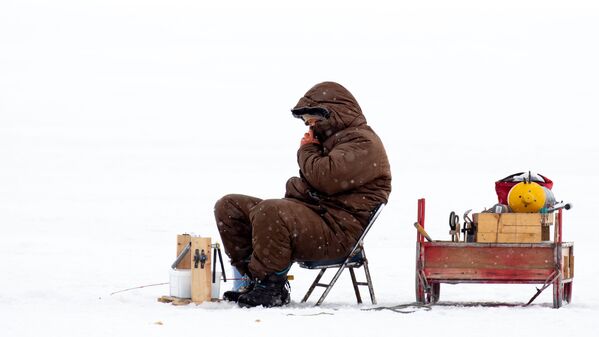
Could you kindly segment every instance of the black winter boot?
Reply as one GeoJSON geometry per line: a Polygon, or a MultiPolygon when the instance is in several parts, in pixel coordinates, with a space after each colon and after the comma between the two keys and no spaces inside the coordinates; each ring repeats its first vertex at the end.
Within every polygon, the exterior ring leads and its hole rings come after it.
{"type": "Polygon", "coordinates": [[[230,290],[232,291],[227,291],[223,293],[223,299],[227,301],[238,302],[238,300],[240,296],[249,292],[254,289],[254,288],[256,284],[255,280],[250,280],[248,285],[246,286],[241,287],[236,291],[230,290]]]}
{"type": "Polygon", "coordinates": [[[289,286],[286,275],[281,275],[271,274],[263,280],[257,280],[255,283],[254,289],[238,297],[238,305],[241,307],[253,307],[260,306],[269,307],[282,306],[288,304],[290,301],[290,297],[289,286]]]}

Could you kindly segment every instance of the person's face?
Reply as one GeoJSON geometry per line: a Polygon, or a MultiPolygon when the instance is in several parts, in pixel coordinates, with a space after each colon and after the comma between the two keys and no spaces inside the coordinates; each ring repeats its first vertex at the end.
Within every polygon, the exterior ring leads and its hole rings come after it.
{"type": "Polygon", "coordinates": [[[312,127],[323,120],[325,119],[321,116],[319,115],[315,115],[305,114],[301,116],[306,126],[308,126],[312,127]]]}
{"type": "Polygon", "coordinates": [[[308,125],[312,131],[316,139],[322,142],[326,140],[333,132],[331,124],[331,120],[318,116],[318,118],[310,119],[307,118],[306,125],[308,125]]]}

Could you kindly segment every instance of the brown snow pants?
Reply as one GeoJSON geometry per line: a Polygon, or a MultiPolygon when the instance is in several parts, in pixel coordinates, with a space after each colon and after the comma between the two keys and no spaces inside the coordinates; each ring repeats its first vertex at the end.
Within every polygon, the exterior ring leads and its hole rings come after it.
{"type": "Polygon", "coordinates": [[[340,258],[348,254],[348,249],[358,240],[343,236],[335,235],[320,215],[300,202],[288,198],[264,200],[250,196],[231,194],[219,199],[215,206],[215,217],[225,251],[234,266],[243,274],[249,272],[253,278],[263,279],[271,273],[285,270],[295,261],[314,261],[340,258]]]}

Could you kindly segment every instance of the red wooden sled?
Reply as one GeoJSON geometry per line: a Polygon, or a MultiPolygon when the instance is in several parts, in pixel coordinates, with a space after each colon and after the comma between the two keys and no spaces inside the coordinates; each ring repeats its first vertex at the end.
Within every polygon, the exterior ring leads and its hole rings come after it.
{"type": "MultiPolygon", "coordinates": [[[[572,297],[573,269],[573,242],[562,242],[562,208],[556,216],[553,242],[529,243],[465,243],[437,241],[429,242],[418,231],[416,243],[416,300],[420,303],[436,303],[440,297],[440,283],[455,284],[466,283],[507,284],[539,284],[543,285],[528,303],[529,304],[546,288],[553,284],[553,308],[560,308],[564,300],[570,304],[572,297]]],[[[419,199],[417,221],[423,228],[425,223],[425,199],[419,199]]]]}

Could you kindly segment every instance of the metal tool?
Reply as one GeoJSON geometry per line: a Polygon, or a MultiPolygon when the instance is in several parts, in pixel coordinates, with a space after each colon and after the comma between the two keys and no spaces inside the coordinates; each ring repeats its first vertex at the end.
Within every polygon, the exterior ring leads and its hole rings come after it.
{"type": "Polygon", "coordinates": [[[204,249],[201,250],[201,253],[199,249],[195,249],[195,253],[193,259],[194,264],[194,268],[198,269],[198,264],[200,264],[201,269],[204,269],[205,264],[208,258],[206,254],[205,253],[204,249]]]}
{"type": "Polygon", "coordinates": [[[564,208],[562,209],[568,210],[572,208],[574,206],[570,203],[564,203],[562,200],[562,202],[555,204],[551,207],[546,209],[546,212],[549,213],[564,208]]]}
{"type": "Polygon", "coordinates": [[[217,254],[221,267],[222,277],[224,282],[228,281],[227,280],[221,252],[220,245],[219,243],[216,243],[212,245],[213,249],[213,262],[212,279],[212,283],[216,283],[216,264],[217,254]]]}
{"type": "Polygon", "coordinates": [[[188,253],[190,251],[191,247],[191,242],[189,242],[177,257],[173,264],[171,266],[172,269],[176,269],[179,264],[188,253]]]}
{"type": "MultiPolygon", "coordinates": [[[[228,281],[227,280],[219,242],[210,246],[213,248],[213,265],[214,267],[212,271],[212,283],[216,283],[216,268],[217,256],[221,267],[222,277],[224,282],[228,281]]],[[[179,264],[187,255],[191,249],[191,242],[189,242],[177,257],[171,266],[172,269],[176,269],[179,264]]],[[[194,267],[197,268],[199,262],[202,268],[204,268],[204,265],[207,259],[206,253],[202,249],[201,254],[197,248],[194,257],[194,267]]]]}
{"type": "Polygon", "coordinates": [[[464,242],[473,242],[475,241],[475,237],[476,227],[473,221],[470,217],[469,214],[472,210],[473,209],[470,209],[465,212],[463,216],[464,226],[462,229],[462,233],[464,234],[464,242]]]}
{"type": "Polygon", "coordinates": [[[452,241],[453,242],[459,242],[460,236],[460,229],[459,216],[454,213],[456,212],[452,211],[449,216],[449,223],[450,229],[449,234],[451,235],[452,241]]]}

